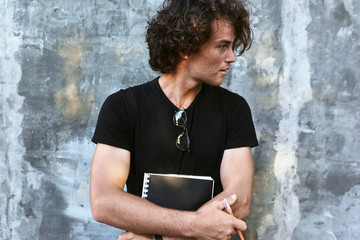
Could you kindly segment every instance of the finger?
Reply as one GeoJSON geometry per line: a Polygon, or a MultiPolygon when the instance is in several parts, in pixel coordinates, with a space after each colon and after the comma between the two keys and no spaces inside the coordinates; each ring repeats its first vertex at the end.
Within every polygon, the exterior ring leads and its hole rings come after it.
{"type": "Polygon", "coordinates": [[[246,222],[243,221],[239,219],[234,219],[236,220],[235,223],[235,228],[241,231],[246,231],[247,227],[247,226],[246,222]]]}
{"type": "Polygon", "coordinates": [[[119,235],[118,240],[128,240],[133,239],[133,233],[129,232],[124,232],[120,234],[119,235]]]}
{"type": "Polygon", "coordinates": [[[233,235],[227,235],[226,238],[228,240],[230,240],[232,236],[233,235]]]}

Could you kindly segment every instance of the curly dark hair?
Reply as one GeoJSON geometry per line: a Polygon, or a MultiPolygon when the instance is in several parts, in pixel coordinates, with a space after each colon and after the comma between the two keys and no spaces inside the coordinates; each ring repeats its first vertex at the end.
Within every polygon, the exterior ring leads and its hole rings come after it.
{"type": "Polygon", "coordinates": [[[173,72],[184,55],[189,55],[197,52],[204,43],[211,37],[212,33],[211,24],[214,20],[225,19],[231,22],[234,27],[235,37],[233,49],[236,50],[240,47],[239,56],[250,48],[252,43],[252,32],[249,20],[249,13],[246,9],[243,3],[238,2],[235,0],[165,0],[163,7],[148,23],[146,39],[148,45],[150,57],[149,63],[153,70],[163,73],[169,73],[173,72]]]}

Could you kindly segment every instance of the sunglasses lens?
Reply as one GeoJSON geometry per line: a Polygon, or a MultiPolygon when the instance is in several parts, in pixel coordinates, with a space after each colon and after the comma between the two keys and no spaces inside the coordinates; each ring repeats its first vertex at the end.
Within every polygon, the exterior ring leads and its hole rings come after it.
{"type": "Polygon", "coordinates": [[[184,108],[182,108],[176,112],[173,117],[173,121],[176,126],[182,128],[183,128],[184,131],[181,133],[179,135],[176,139],[176,143],[175,141],[176,146],[179,150],[184,151],[188,150],[190,147],[190,141],[186,126],[187,120],[187,116],[185,111],[184,108]]]}
{"type": "Polygon", "coordinates": [[[189,149],[190,145],[190,141],[187,131],[180,133],[176,140],[176,145],[179,150],[185,151],[189,149]]]}
{"type": "Polygon", "coordinates": [[[174,124],[179,127],[184,127],[187,121],[187,117],[186,113],[182,107],[181,109],[174,114],[173,119],[174,124]]]}

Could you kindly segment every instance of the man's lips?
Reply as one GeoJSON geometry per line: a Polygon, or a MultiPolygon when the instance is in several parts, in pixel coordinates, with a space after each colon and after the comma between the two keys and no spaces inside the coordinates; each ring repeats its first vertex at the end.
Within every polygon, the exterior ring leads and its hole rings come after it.
{"type": "Polygon", "coordinates": [[[225,68],[223,69],[222,69],[219,71],[226,75],[227,73],[227,71],[231,68],[225,68]]]}

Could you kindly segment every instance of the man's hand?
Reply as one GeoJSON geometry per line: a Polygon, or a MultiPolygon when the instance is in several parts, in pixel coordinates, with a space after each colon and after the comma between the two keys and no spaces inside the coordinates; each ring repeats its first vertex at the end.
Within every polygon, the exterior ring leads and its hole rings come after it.
{"type": "MultiPolygon", "coordinates": [[[[194,229],[193,229],[196,239],[230,239],[232,234],[236,234],[238,229],[242,231],[245,231],[247,227],[245,222],[230,215],[224,211],[224,201],[217,200],[203,206],[196,212],[196,217],[193,223],[194,229]]],[[[236,195],[233,195],[227,199],[230,205],[234,204],[237,198],[236,195]]]]}

